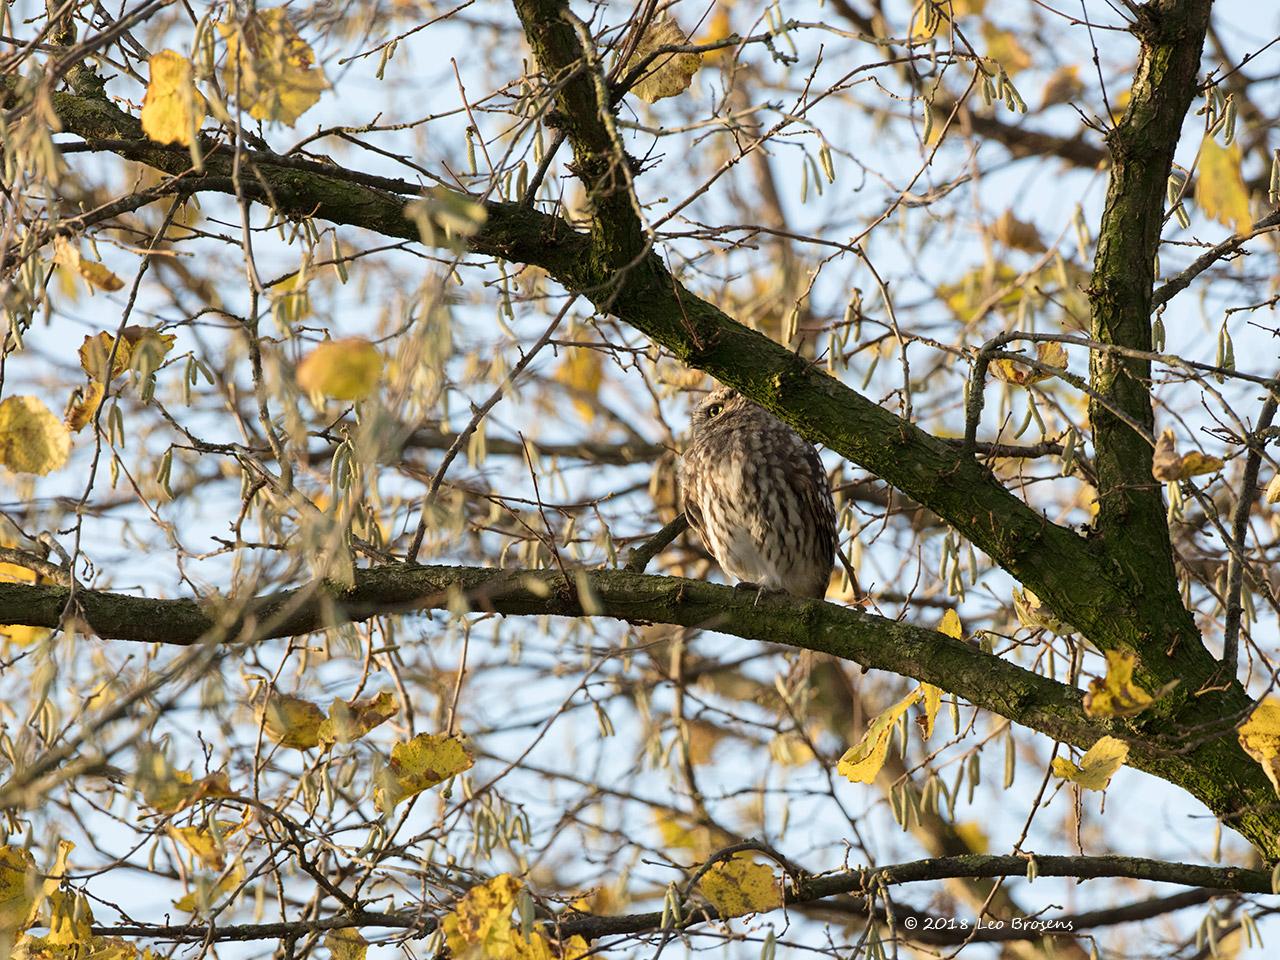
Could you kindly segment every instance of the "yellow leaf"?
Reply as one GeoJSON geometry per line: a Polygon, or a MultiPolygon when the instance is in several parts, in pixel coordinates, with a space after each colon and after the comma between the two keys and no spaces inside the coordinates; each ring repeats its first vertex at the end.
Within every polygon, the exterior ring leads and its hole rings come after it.
{"type": "Polygon", "coordinates": [[[376,808],[383,813],[388,813],[399,803],[470,768],[475,763],[471,752],[461,735],[423,734],[393,747],[389,763],[379,776],[379,782],[375,789],[374,800],[376,808]]]}
{"type": "MultiPolygon", "coordinates": [[[[1027,386],[1051,379],[1054,374],[1044,370],[1023,365],[1016,360],[1001,358],[991,364],[991,370],[996,379],[1016,385],[1027,386]]],[[[1045,366],[1067,369],[1067,354],[1061,343],[1050,341],[1037,344],[1037,361],[1045,366]]]]}
{"type": "Polygon", "coordinates": [[[51,631],[47,628],[24,625],[5,625],[0,627],[0,636],[6,644],[10,644],[22,647],[28,647],[40,642],[50,635],[51,631]]]}
{"type": "Polygon", "coordinates": [[[383,691],[373,698],[353,701],[334,700],[327,719],[320,725],[318,735],[320,743],[327,744],[353,742],[393,716],[398,710],[394,695],[387,691],[383,691]]]}
{"type": "Polygon", "coordinates": [[[1013,32],[999,29],[988,21],[983,24],[982,34],[986,43],[986,56],[1000,64],[1010,78],[1030,66],[1032,62],[1031,57],[1013,32]]]}
{"type": "Polygon", "coordinates": [[[1184,479],[1193,476],[1207,474],[1216,472],[1224,466],[1224,461],[1219,458],[1207,455],[1199,451],[1191,451],[1182,457],[1181,468],[1181,475],[1184,479]]]}
{"type": "Polygon", "coordinates": [[[188,60],[173,50],[163,50],[151,56],[149,62],[150,76],[144,99],[140,117],[144,133],[157,143],[190,145],[206,115],[205,100],[194,87],[192,65],[188,60]]]}
{"type": "Polygon", "coordinates": [[[923,699],[924,715],[920,720],[923,740],[931,737],[934,727],[937,714],[940,708],[943,691],[937,686],[926,683],[921,683],[919,689],[923,699]]]}
{"type": "Polygon", "coordinates": [[[29,851],[20,847],[6,845],[0,848],[0,942],[12,943],[15,937],[31,924],[36,903],[36,893],[39,883],[34,859],[29,851]]]}
{"type": "Polygon", "coordinates": [[[784,766],[794,767],[802,766],[811,762],[815,759],[815,754],[806,739],[793,731],[777,735],[769,742],[769,754],[774,761],[784,766]]]}
{"type": "Polygon", "coordinates": [[[153,954],[149,949],[140,953],[132,943],[121,938],[92,936],[69,945],[54,943],[51,938],[40,938],[27,935],[22,938],[13,951],[12,960],[153,960],[153,954]]]}
{"type": "Polygon", "coordinates": [[[553,951],[550,942],[538,932],[531,932],[527,939],[512,924],[512,913],[517,895],[523,886],[522,882],[508,874],[501,874],[484,883],[471,888],[442,920],[441,924],[451,960],[580,960],[590,953],[586,941],[580,936],[571,937],[553,951]]]}
{"type": "MultiPolygon", "coordinates": [[[[46,628],[21,625],[1,625],[0,636],[6,643],[24,647],[39,642],[49,635],[51,631],[46,628]]],[[[40,580],[36,573],[24,567],[9,563],[0,563],[0,583],[12,583],[35,584],[40,580]]],[[[1,542],[0,545],[12,545],[1,542]]]]}
{"type": "MultiPolygon", "coordinates": [[[[629,91],[648,103],[681,94],[690,87],[693,76],[701,66],[701,57],[698,53],[664,53],[648,64],[642,77],[629,91]]],[[[651,53],[663,47],[688,45],[689,41],[676,22],[664,14],[653,21],[645,32],[628,62],[624,74],[646,60],[651,53]]]]}
{"type": "Polygon", "coordinates": [[[511,948],[512,921],[511,916],[517,895],[522,886],[521,882],[509,874],[504,873],[470,889],[461,899],[455,908],[444,916],[441,924],[451,956],[455,958],[468,957],[501,957],[509,955],[511,948]]]}
{"type": "Polygon", "coordinates": [[[769,911],[783,906],[783,893],[780,881],[769,866],[753,862],[748,855],[739,854],[728,860],[717,863],[698,881],[698,889],[711,902],[722,918],[769,911]]]}
{"type": "Polygon", "coordinates": [[[1212,136],[1206,136],[1202,144],[1195,188],[1195,200],[1208,217],[1230,227],[1238,234],[1251,230],[1252,222],[1250,214],[1248,189],[1241,174],[1241,150],[1237,141],[1228,147],[1221,147],[1212,136]]]}
{"type": "Polygon", "coordinates": [[[1014,588],[1012,596],[1016,616],[1022,625],[1030,629],[1038,629],[1043,628],[1061,636],[1067,636],[1075,632],[1074,628],[1053,617],[1044,606],[1036,594],[1029,590],[1014,588]]]}
{"type": "Polygon", "coordinates": [[[0,583],[12,583],[35,584],[39,577],[34,571],[14,563],[0,562],[0,583]]]}
{"type": "Polygon", "coordinates": [[[105,394],[105,385],[98,380],[90,380],[87,384],[74,390],[70,398],[64,416],[64,423],[71,432],[78,432],[91,422],[99,407],[105,394]]]}
{"type": "Polygon", "coordinates": [[[318,345],[300,362],[296,373],[297,381],[301,389],[312,396],[322,396],[340,400],[358,400],[367,396],[376,388],[382,372],[383,357],[372,343],[362,338],[346,338],[339,340],[329,340],[318,345]]]}
{"type": "Polygon", "coordinates": [[[1014,285],[1021,273],[1007,264],[998,263],[991,266],[977,267],[967,272],[955,283],[941,285],[936,292],[959,321],[966,323],[972,322],[984,308],[990,305],[1001,308],[1012,308],[1017,306],[1023,298],[1023,292],[1014,285]]]}
{"type": "Polygon", "coordinates": [[[80,364],[90,379],[103,384],[115,379],[132,367],[145,368],[146,373],[153,371],[176,342],[176,336],[172,334],[163,334],[155,329],[131,324],[123,329],[117,347],[115,337],[104,331],[92,336],[86,336],[79,350],[80,364]],[[112,362],[109,377],[107,373],[108,359],[112,362]]]}
{"type": "Polygon", "coordinates": [[[1112,776],[1127,760],[1129,749],[1125,742],[1110,736],[1103,736],[1083,756],[1078,766],[1067,758],[1054,757],[1052,768],[1054,775],[1075,782],[1084,789],[1104,791],[1112,776]]]}
{"type": "MultiPolygon", "coordinates": [[[[919,688],[923,698],[925,712],[921,722],[923,739],[927,739],[931,737],[938,712],[940,708],[943,691],[939,687],[922,682],[919,688]]],[[[964,636],[963,627],[957,612],[953,609],[949,609],[944,614],[938,626],[938,632],[961,641],[964,636]]]]}
{"type": "Polygon", "coordinates": [[[145,804],[162,813],[175,813],[205,799],[235,796],[230,788],[228,775],[224,772],[216,772],[195,782],[190,773],[171,768],[164,756],[157,752],[150,752],[140,759],[135,779],[145,804]]]}
{"type": "Polygon", "coordinates": [[[1084,94],[1084,85],[1080,78],[1080,67],[1076,65],[1065,65],[1056,69],[1050,76],[1043,87],[1041,97],[1041,110],[1057,104],[1068,103],[1078,99],[1084,94]]]}
{"type": "Polygon", "coordinates": [[[600,354],[591,348],[571,347],[555,372],[555,379],[569,389],[574,407],[584,421],[591,422],[596,415],[595,406],[603,379],[603,366],[600,354]]]}
{"type": "Polygon", "coordinates": [[[206,911],[236,891],[244,883],[245,873],[243,863],[237,861],[214,882],[204,876],[197,878],[196,889],[188,893],[174,903],[175,908],[182,911],[193,913],[206,911]]]}
{"type": "Polygon", "coordinates": [[[355,928],[340,928],[329,931],[324,940],[324,945],[329,950],[332,960],[365,960],[368,947],[368,943],[355,928]]]}
{"type": "Polygon", "coordinates": [[[86,336],[79,350],[80,364],[91,379],[100,383],[106,383],[123,374],[129,367],[133,344],[126,338],[122,337],[112,356],[116,341],[115,337],[105,331],[92,336],[86,336]],[[107,372],[108,359],[111,363],[109,376],[107,372]]]}
{"type": "Polygon", "coordinates": [[[238,96],[238,101],[255,119],[279,121],[292,126],[298,118],[319,100],[321,94],[329,85],[321,69],[316,68],[313,50],[298,34],[282,7],[252,12],[241,25],[217,23],[217,28],[229,46],[227,64],[223,70],[223,82],[227,91],[238,96]]]}
{"type": "Polygon", "coordinates": [[[1168,482],[1185,480],[1193,476],[1215,472],[1223,467],[1223,460],[1195,451],[1179,456],[1176,447],[1176,440],[1174,432],[1171,428],[1165,428],[1158,439],[1153,456],[1152,472],[1155,479],[1168,482]]]}
{"type": "Polygon", "coordinates": [[[921,697],[921,690],[917,688],[880,714],[870,723],[866,732],[859,743],[849,748],[840,759],[837,766],[837,772],[852,782],[872,783],[885,763],[891,734],[895,724],[907,709],[921,697]]]}
{"type": "Polygon", "coordinates": [[[222,840],[209,831],[199,827],[176,827],[170,824],[167,828],[168,834],[184,847],[205,866],[220,872],[225,866],[225,855],[222,840]]]}
{"type": "Polygon", "coordinates": [[[123,329],[122,336],[131,346],[129,362],[130,368],[139,371],[143,377],[147,377],[158,368],[161,362],[176,342],[176,336],[172,334],[164,334],[155,329],[131,324],[123,329]]]}
{"type": "Polygon", "coordinates": [[[271,295],[279,316],[284,322],[290,324],[299,322],[311,314],[312,308],[308,287],[307,271],[303,269],[271,285],[271,295]]]}
{"type": "Polygon", "coordinates": [[[65,466],[70,453],[70,431],[38,398],[30,396],[11,396],[0,402],[0,463],[17,473],[47,474],[65,466]]]}
{"type": "Polygon", "coordinates": [[[947,20],[942,14],[941,5],[931,2],[923,2],[916,5],[912,12],[908,27],[908,35],[912,41],[919,42],[927,41],[933,37],[941,30],[945,30],[947,20]]]}
{"type": "Polygon", "coordinates": [[[962,624],[957,612],[955,609],[948,609],[944,614],[936,630],[945,635],[953,638],[962,640],[964,636],[962,624]]]}
{"type": "MultiPolygon", "coordinates": [[[[42,871],[38,871],[30,854],[20,848],[6,846],[0,849],[0,947],[13,947],[17,936],[36,922],[37,915],[46,901],[58,897],[58,890],[66,874],[68,856],[75,844],[65,841],[59,841],[53,864],[42,871]]],[[[49,941],[24,937],[19,949],[12,952],[13,957],[21,956],[26,943],[30,941],[42,945],[48,941],[51,948],[57,949],[65,946],[64,937],[71,933],[57,916],[60,900],[55,899],[53,903],[55,915],[49,941]]]]}
{"type": "Polygon", "coordinates": [[[1133,716],[1147,709],[1154,701],[1177,685],[1176,679],[1152,696],[1135,684],[1132,677],[1136,661],[1136,654],[1125,651],[1109,650],[1105,652],[1107,665],[1105,678],[1092,680],[1084,700],[1084,710],[1089,717],[1133,716]]]}
{"type": "Polygon", "coordinates": [[[320,727],[326,718],[320,707],[302,698],[280,694],[272,691],[267,696],[261,710],[261,719],[265,733],[274,741],[282,746],[303,750],[314,748],[320,743],[320,727]]]}
{"type": "Polygon", "coordinates": [[[88,945],[93,939],[92,930],[93,915],[87,899],[82,895],[69,894],[59,890],[53,890],[49,895],[50,907],[49,934],[43,939],[47,944],[59,946],[88,945]]]}
{"type": "MultiPolygon", "coordinates": [[[[722,2],[717,5],[704,34],[695,41],[699,44],[708,44],[724,40],[733,35],[730,13],[728,4],[722,2]]],[[[702,56],[704,62],[718,63],[726,57],[732,55],[733,47],[725,47],[720,49],[706,52],[702,56]]]]}
{"type": "Polygon", "coordinates": [[[124,286],[124,282],[100,262],[84,259],[78,248],[63,237],[57,237],[54,241],[54,262],[65,269],[78,274],[84,279],[91,293],[95,287],[110,292],[119,290],[124,286]]]}
{"type": "Polygon", "coordinates": [[[1280,500],[1280,472],[1272,477],[1265,490],[1264,497],[1265,501],[1269,504],[1274,504],[1280,500]]]}
{"type": "Polygon", "coordinates": [[[51,889],[48,896],[50,907],[48,924],[49,932],[46,937],[23,936],[12,955],[13,960],[149,960],[151,952],[141,955],[132,944],[122,939],[96,936],[91,932],[94,918],[87,898],[83,895],[68,893],[58,889],[51,889]]]}
{"type": "Polygon", "coordinates": [[[962,821],[954,825],[954,831],[956,835],[972,853],[981,855],[987,853],[990,848],[989,839],[981,825],[974,821],[962,821]]]}
{"type": "Polygon", "coordinates": [[[1011,209],[1007,209],[996,221],[991,230],[992,237],[998,242],[1009,248],[1030,252],[1043,252],[1046,248],[1034,224],[1018,220],[1011,209]]]}
{"type": "Polygon", "coordinates": [[[690,850],[696,860],[702,860],[709,856],[714,847],[711,829],[703,825],[689,826],[672,816],[660,811],[654,811],[654,817],[664,850],[670,851],[679,850],[690,850]]]}
{"type": "Polygon", "coordinates": [[[1249,717],[1238,729],[1238,739],[1245,752],[1261,765],[1277,794],[1280,795],[1280,697],[1267,696],[1254,710],[1249,717]]]}

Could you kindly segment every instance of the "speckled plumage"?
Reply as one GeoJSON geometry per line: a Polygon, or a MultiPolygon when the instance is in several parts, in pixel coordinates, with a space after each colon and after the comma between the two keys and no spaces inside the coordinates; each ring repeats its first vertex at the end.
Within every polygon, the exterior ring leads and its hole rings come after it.
{"type": "Polygon", "coordinates": [[[738,580],[800,596],[822,597],[826,591],[834,561],[837,538],[835,509],[827,478],[815,448],[775,416],[725,387],[708,395],[693,412],[689,442],[680,462],[684,508],[689,522],[726,574],[738,580]]]}

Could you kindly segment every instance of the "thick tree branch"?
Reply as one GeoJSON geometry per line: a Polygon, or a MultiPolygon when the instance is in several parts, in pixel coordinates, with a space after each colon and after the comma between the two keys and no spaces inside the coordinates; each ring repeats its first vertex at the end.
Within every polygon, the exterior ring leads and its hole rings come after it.
{"type": "MultiPolygon", "coordinates": [[[[1038,876],[1083,879],[1119,877],[1193,886],[1193,890],[1084,913],[1024,918],[1024,923],[975,932],[969,929],[899,929],[901,940],[942,946],[963,943],[1033,940],[1059,932],[1068,936],[1081,931],[1150,919],[1234,893],[1271,893],[1270,878],[1260,870],[1175,863],[1118,856],[1036,856],[1038,876]]],[[[929,859],[875,869],[852,870],[796,883],[786,895],[787,906],[811,906],[848,893],[870,892],[875,887],[961,878],[1025,877],[1030,859],[1020,856],[973,856],[929,859]]],[[[215,943],[272,940],[332,929],[366,928],[407,929],[422,937],[436,929],[436,916],[377,913],[360,910],[326,918],[279,923],[231,924],[212,930],[215,943]]],[[[611,916],[563,914],[549,931],[560,937],[597,938],[662,929],[662,912],[646,913],[611,916]]],[[[176,943],[204,942],[210,938],[210,924],[194,923],[169,925],[133,923],[92,927],[97,937],[128,937],[176,943]]],[[[712,907],[693,912],[686,921],[685,928],[723,918],[712,907]]],[[[927,914],[899,905],[894,907],[897,920],[929,918],[927,914]]],[[[865,914],[868,900],[860,896],[857,913],[865,914]]]]}
{"type": "MultiPolygon", "coordinates": [[[[1155,259],[1159,245],[1167,180],[1186,114],[1196,91],[1202,46],[1209,21],[1211,0],[1158,0],[1139,8],[1133,31],[1141,42],[1129,107],[1107,140],[1113,159],[1090,288],[1092,336],[1100,342],[1143,351],[1150,351],[1155,259]]],[[[1142,585],[1150,610],[1166,609],[1159,619],[1175,629],[1181,643],[1199,643],[1189,615],[1182,611],[1161,486],[1152,476],[1153,445],[1128,424],[1135,421],[1150,436],[1154,431],[1150,362],[1145,358],[1095,350],[1090,357],[1091,383],[1098,396],[1089,400],[1100,504],[1096,527],[1123,575],[1142,585]]],[[[1172,638],[1155,636],[1147,649],[1165,647],[1172,638]]]]}
{"type": "MultiPolygon", "coordinates": [[[[984,935],[962,930],[959,937],[933,936],[921,931],[899,930],[899,936],[908,941],[938,944],[1009,941],[1053,934],[1053,929],[1035,925],[1037,920],[1057,922],[1062,933],[1147,919],[1210,900],[1215,895],[1235,893],[1271,894],[1270,877],[1266,872],[1236,867],[1219,867],[1117,856],[1035,856],[1038,876],[1081,879],[1126,878],[1176,884],[1198,888],[1167,897],[1061,917],[1027,918],[1026,927],[990,930],[984,935]]],[[[1030,856],[972,855],[921,860],[878,868],[862,868],[796,881],[785,895],[789,906],[811,905],[844,894],[869,894],[879,888],[957,878],[1024,877],[1028,870],[1030,856]]],[[[315,920],[211,927],[207,924],[153,925],[139,923],[93,927],[95,935],[152,939],[178,943],[211,941],[218,942],[263,940],[341,928],[408,929],[422,936],[437,928],[436,916],[359,911],[315,920]]],[[[663,915],[661,911],[615,916],[577,915],[567,910],[549,930],[561,939],[579,935],[590,941],[601,937],[661,930],[663,915]]],[[[724,918],[708,905],[688,914],[685,928],[724,918]]],[[[908,909],[900,912],[898,919],[928,916],[908,909]]]]}
{"type": "MultiPolygon", "coordinates": [[[[190,600],[151,599],[87,590],[75,592],[76,615],[103,638],[183,645],[250,641],[299,635],[375,616],[467,608],[516,616],[599,616],[637,623],[661,623],[709,629],[740,637],[806,649],[935,684],[978,706],[1070,744],[1087,748],[1105,733],[1124,738],[1130,745],[1130,764],[1188,790],[1261,847],[1273,841],[1262,831],[1273,822],[1274,793],[1253,787],[1255,776],[1267,784],[1255,763],[1234,763],[1235,737],[1212,739],[1192,750],[1168,730],[1168,740],[1143,727],[1142,718],[1129,722],[1092,720],[1083,715],[1081,692],[931,630],[818,601],[739,590],[701,582],[607,570],[577,571],[570,583],[559,572],[462,567],[394,565],[356,571],[355,586],[346,591],[317,581],[292,590],[219,607],[190,600]]],[[[60,624],[70,596],[65,587],[0,584],[0,624],[22,623],[51,628],[60,624]]]]}

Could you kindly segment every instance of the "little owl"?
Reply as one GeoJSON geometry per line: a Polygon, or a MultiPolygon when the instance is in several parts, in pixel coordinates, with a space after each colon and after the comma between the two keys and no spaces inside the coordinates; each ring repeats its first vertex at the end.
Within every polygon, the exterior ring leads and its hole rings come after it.
{"type": "Polygon", "coordinates": [[[680,462],[684,507],[689,522],[726,574],[742,582],[803,597],[824,597],[833,566],[837,537],[835,509],[827,478],[815,448],[779,419],[727,387],[707,395],[692,414],[690,440],[680,462]]]}

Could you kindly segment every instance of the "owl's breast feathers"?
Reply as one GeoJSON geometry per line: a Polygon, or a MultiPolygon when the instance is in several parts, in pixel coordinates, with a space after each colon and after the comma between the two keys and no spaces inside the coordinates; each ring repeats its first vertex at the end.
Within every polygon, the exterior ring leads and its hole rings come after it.
{"type": "Polygon", "coordinates": [[[683,494],[687,519],[726,573],[740,580],[802,596],[823,596],[833,564],[836,541],[836,517],[829,485],[816,450],[790,428],[760,408],[751,406],[723,416],[696,432],[680,463],[683,494]]]}

